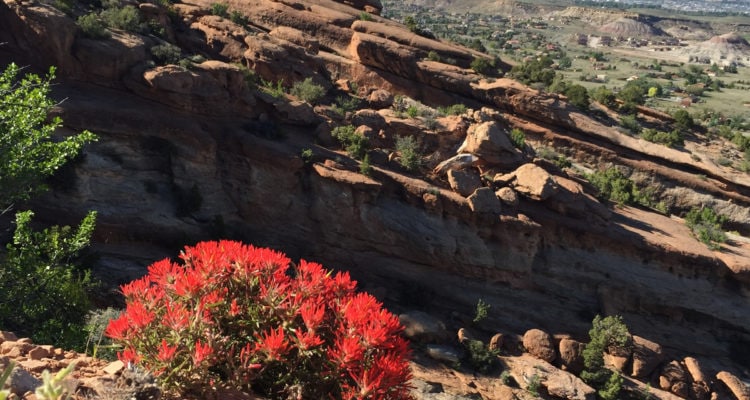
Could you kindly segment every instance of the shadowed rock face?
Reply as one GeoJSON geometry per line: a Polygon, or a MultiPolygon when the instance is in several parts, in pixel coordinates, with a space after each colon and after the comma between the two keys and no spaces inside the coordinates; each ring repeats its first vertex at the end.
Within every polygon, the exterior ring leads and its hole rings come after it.
{"type": "MultiPolygon", "coordinates": [[[[569,332],[583,338],[595,313],[621,314],[634,332],[662,345],[664,353],[692,354],[725,364],[728,341],[749,340],[747,250],[740,246],[719,257],[694,240],[684,225],[652,212],[632,208],[604,209],[573,176],[537,164],[530,155],[505,146],[513,158],[507,171],[492,155],[470,154],[461,166],[499,174],[511,173],[523,160],[531,169],[546,170],[541,191],[505,206],[486,188],[479,193],[494,203],[475,213],[476,201],[438,187],[444,175],[422,179],[392,171],[386,159],[368,179],[347,159],[329,166],[305,164],[299,156],[302,148],[313,148],[317,160],[347,157],[313,144],[315,137],[341,122],[303,103],[275,99],[244,84],[241,68],[231,63],[253,67],[265,80],[283,79],[286,86],[309,77],[329,88],[340,78],[356,82],[364,94],[380,89],[412,96],[434,106],[460,102],[497,109],[491,117],[461,116],[454,131],[464,136],[471,123],[522,127],[529,134],[575,148],[582,158],[595,158],[649,171],[672,186],[720,199],[746,211],[750,200],[750,180],[692,160],[689,153],[639,141],[581,113],[558,96],[541,94],[507,78],[488,83],[457,60],[457,66],[422,60],[429,50],[457,55],[455,46],[418,37],[392,21],[362,22],[356,17],[366,7],[379,8],[376,2],[337,3],[322,0],[299,3],[229,0],[229,7],[243,13],[251,23],[247,28],[206,17],[211,1],[197,1],[176,7],[183,21],[173,32],[185,54],[200,53],[211,59],[188,70],[175,66],[151,66],[152,38],[120,33],[103,42],[82,38],[71,19],[47,6],[0,2],[0,34],[0,60],[21,59],[39,69],[58,64],[62,83],[55,88],[55,97],[68,99],[57,108],[68,129],[89,129],[101,136],[69,170],[73,171],[35,206],[49,219],[69,224],[89,209],[100,211],[96,245],[102,254],[98,272],[116,285],[144,273],[146,264],[198,239],[229,237],[277,248],[296,258],[303,257],[350,270],[368,288],[385,288],[385,300],[405,306],[469,313],[479,297],[493,306],[487,322],[514,333],[541,327],[550,332],[569,332]]],[[[419,136],[434,154],[452,156],[464,137],[436,137],[385,113],[373,135],[384,143],[393,141],[391,129],[419,136]]],[[[750,227],[750,220],[739,211],[731,216],[739,227],[750,227]]],[[[530,194],[527,184],[514,190],[530,194]]]]}

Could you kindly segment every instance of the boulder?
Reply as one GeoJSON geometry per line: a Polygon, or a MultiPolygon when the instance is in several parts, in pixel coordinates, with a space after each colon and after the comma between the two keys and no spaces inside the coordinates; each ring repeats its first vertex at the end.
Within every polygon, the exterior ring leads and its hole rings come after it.
{"type": "Polygon", "coordinates": [[[462,357],[462,353],[457,349],[451,346],[431,344],[427,344],[425,348],[426,353],[429,357],[442,362],[446,362],[451,364],[455,364],[459,362],[462,357]]]}
{"type": "Polygon", "coordinates": [[[475,121],[479,123],[488,122],[499,119],[500,115],[499,111],[488,107],[483,107],[479,110],[475,110],[472,116],[475,121]]]}
{"type": "Polygon", "coordinates": [[[449,184],[453,190],[465,197],[469,196],[482,185],[480,177],[478,173],[475,169],[464,169],[462,170],[449,170],[447,175],[449,184]]]}
{"type": "Polygon", "coordinates": [[[685,366],[693,381],[693,382],[708,383],[708,378],[705,374],[698,360],[692,357],[686,357],[683,361],[685,366]]]}
{"type": "Polygon", "coordinates": [[[537,359],[529,355],[523,355],[519,357],[502,357],[502,361],[507,365],[513,378],[523,387],[528,388],[530,382],[534,379],[538,379],[541,385],[545,387],[552,398],[583,400],[591,400],[595,399],[595,390],[584,383],[581,379],[570,373],[556,368],[552,365],[542,360],[537,359]]]}
{"type": "Polygon", "coordinates": [[[391,107],[393,105],[394,97],[389,91],[382,89],[378,89],[371,92],[367,98],[368,105],[374,109],[383,109],[391,107]]]}
{"type": "Polygon", "coordinates": [[[517,192],[526,197],[537,200],[545,200],[557,193],[558,187],[552,176],[545,169],[533,164],[529,163],[523,165],[514,171],[515,179],[514,188],[517,192]]]}
{"type": "Polygon", "coordinates": [[[294,28],[285,26],[279,26],[270,31],[269,35],[295,44],[305,49],[309,54],[318,54],[320,47],[319,41],[294,28]]]}
{"type": "Polygon", "coordinates": [[[750,400],[750,388],[734,375],[726,371],[722,371],[716,374],[716,379],[722,382],[732,393],[737,400],[750,400]]]}
{"type": "Polygon", "coordinates": [[[36,388],[42,384],[42,382],[33,376],[27,370],[17,367],[13,369],[8,380],[8,384],[10,388],[11,393],[14,393],[20,396],[27,392],[33,392],[36,388]]]}
{"type": "Polygon", "coordinates": [[[671,361],[671,362],[663,366],[659,378],[659,386],[664,390],[680,395],[680,393],[687,393],[689,380],[685,371],[679,362],[675,361],[671,361]]]}
{"type": "Polygon", "coordinates": [[[491,121],[477,124],[469,127],[466,138],[456,153],[467,153],[474,154],[486,163],[497,165],[516,165],[520,159],[520,153],[512,144],[507,134],[500,126],[497,122],[491,121]]]}
{"type": "Polygon", "coordinates": [[[404,335],[412,341],[425,343],[432,342],[441,342],[446,339],[449,335],[443,322],[427,313],[420,311],[411,311],[399,315],[400,322],[404,327],[404,335]]]}
{"type": "Polygon", "coordinates": [[[433,173],[437,175],[442,175],[446,173],[451,170],[458,170],[470,167],[476,164],[479,160],[479,158],[471,154],[466,153],[464,154],[459,154],[448,159],[440,163],[433,169],[433,173]]]}
{"type": "Polygon", "coordinates": [[[495,350],[499,351],[502,348],[504,340],[504,334],[500,333],[495,333],[497,334],[493,335],[491,339],[490,338],[489,346],[488,346],[490,350],[495,350]]]}
{"type": "Polygon", "coordinates": [[[560,359],[562,368],[575,374],[579,374],[584,368],[583,351],[585,347],[585,344],[569,338],[564,338],[560,340],[559,347],[560,359]]]}
{"type": "Polygon", "coordinates": [[[660,345],[641,337],[633,335],[633,351],[632,376],[639,378],[647,378],[662,361],[662,350],[660,345]]]}
{"type": "Polygon", "coordinates": [[[531,329],[526,332],[523,337],[523,345],[527,352],[536,357],[545,361],[550,362],[554,361],[557,357],[552,336],[544,331],[537,329],[531,329]]]}
{"type": "Polygon", "coordinates": [[[505,204],[511,207],[515,208],[519,203],[518,194],[511,188],[507,187],[503,187],[495,192],[496,196],[505,204]]]}
{"type": "Polygon", "coordinates": [[[362,109],[357,111],[356,111],[352,117],[352,125],[357,126],[365,125],[371,128],[376,131],[387,128],[386,119],[380,114],[376,110],[370,109],[362,109]]]}
{"type": "Polygon", "coordinates": [[[477,189],[467,198],[469,206],[473,212],[480,214],[499,214],[502,209],[500,200],[495,195],[492,189],[487,187],[482,187],[477,189]]]}

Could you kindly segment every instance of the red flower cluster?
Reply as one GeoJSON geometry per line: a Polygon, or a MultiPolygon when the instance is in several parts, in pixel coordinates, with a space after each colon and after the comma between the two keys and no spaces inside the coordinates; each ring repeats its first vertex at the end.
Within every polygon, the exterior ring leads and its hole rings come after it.
{"type": "Polygon", "coordinates": [[[151,265],[147,276],[121,287],[128,306],[118,319],[110,321],[105,333],[125,348],[118,354],[121,360],[142,365],[157,374],[165,386],[178,391],[205,390],[217,382],[275,397],[287,397],[293,394],[302,398],[369,399],[409,399],[409,351],[407,342],[399,335],[402,329],[396,316],[383,309],[382,304],[369,294],[355,292],[355,283],[346,272],[333,274],[320,265],[302,260],[295,268],[288,268],[291,262],[284,254],[231,241],[201,242],[193,247],[186,247],[181,255],[184,267],[164,259],[151,265]]]}

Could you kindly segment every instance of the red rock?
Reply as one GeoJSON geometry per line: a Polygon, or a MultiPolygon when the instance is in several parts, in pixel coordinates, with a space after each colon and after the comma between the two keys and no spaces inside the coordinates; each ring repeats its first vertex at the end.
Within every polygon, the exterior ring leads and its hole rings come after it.
{"type": "Polygon", "coordinates": [[[43,370],[48,368],[48,364],[46,362],[38,360],[26,360],[28,361],[23,361],[19,363],[23,368],[29,371],[38,373],[43,371],[43,370]]]}
{"type": "Polygon", "coordinates": [[[552,338],[548,333],[538,329],[531,329],[524,334],[523,339],[523,345],[527,352],[536,357],[545,361],[550,362],[554,361],[557,357],[552,338]]]}
{"type": "Polygon", "coordinates": [[[734,375],[726,371],[721,371],[715,377],[724,384],[732,393],[737,400],[750,400],[750,388],[734,375]]]}
{"type": "Polygon", "coordinates": [[[125,366],[125,365],[122,361],[118,360],[113,362],[112,362],[103,369],[103,372],[110,375],[113,375],[121,371],[125,366]]]}
{"type": "Polygon", "coordinates": [[[35,346],[35,347],[30,350],[29,349],[28,355],[29,359],[34,360],[41,360],[42,358],[46,358],[50,356],[49,350],[44,347],[46,346],[35,346]]]}

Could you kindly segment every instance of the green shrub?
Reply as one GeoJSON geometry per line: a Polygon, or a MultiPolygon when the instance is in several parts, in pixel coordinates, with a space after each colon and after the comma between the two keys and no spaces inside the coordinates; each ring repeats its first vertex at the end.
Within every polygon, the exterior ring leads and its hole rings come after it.
{"type": "Polygon", "coordinates": [[[312,78],[306,78],[305,80],[300,82],[296,82],[292,87],[289,93],[302,100],[311,104],[315,104],[319,100],[325,95],[325,89],[321,86],[313,82],[312,78]]]}
{"type": "Polygon", "coordinates": [[[707,207],[700,207],[702,208],[693,207],[685,216],[686,225],[692,230],[697,239],[709,246],[712,250],[719,250],[720,244],[725,242],[727,238],[725,233],[722,228],[723,225],[726,221],[726,217],[717,213],[713,208],[707,207]]]}
{"type": "Polygon", "coordinates": [[[354,126],[349,125],[334,128],[331,133],[333,138],[340,142],[340,143],[350,156],[357,159],[362,159],[365,155],[368,149],[368,141],[366,137],[357,134],[354,126]]]}
{"type": "Polygon", "coordinates": [[[16,214],[16,229],[0,269],[0,327],[30,337],[37,343],[49,343],[59,347],[82,350],[86,341],[83,331],[84,320],[90,308],[89,293],[95,286],[88,271],[76,264],[87,247],[95,226],[96,212],[90,212],[82,221],[78,228],[53,226],[42,231],[33,231],[30,227],[33,211],[24,211],[16,214]]]}
{"type": "Polygon", "coordinates": [[[367,12],[364,12],[364,11],[359,14],[359,19],[363,21],[372,21],[373,19],[372,15],[367,12]]]}
{"type": "Polygon", "coordinates": [[[536,374],[535,374],[530,377],[526,388],[533,396],[537,397],[541,396],[539,391],[541,388],[541,378],[536,374]]]}
{"type": "Polygon", "coordinates": [[[482,374],[489,374],[499,366],[499,358],[498,360],[499,351],[495,350],[490,350],[481,340],[467,340],[463,342],[466,349],[466,357],[464,361],[476,371],[482,374]]]}
{"type": "Polygon", "coordinates": [[[473,59],[469,67],[477,73],[484,75],[488,75],[492,74],[494,66],[492,62],[486,58],[481,57],[477,57],[473,59]]]}
{"type": "Polygon", "coordinates": [[[301,152],[300,156],[305,164],[310,164],[312,161],[314,154],[311,148],[306,148],[301,151],[301,152]]]}
{"type": "Polygon", "coordinates": [[[421,155],[418,149],[418,144],[415,138],[411,136],[396,137],[396,150],[400,156],[399,161],[400,165],[408,171],[412,172],[417,170],[421,164],[421,155]]]}
{"type": "Polygon", "coordinates": [[[247,17],[243,15],[240,11],[234,10],[229,14],[229,19],[233,22],[241,26],[246,27],[249,23],[249,21],[247,17]]]}
{"type": "Polygon", "coordinates": [[[586,176],[589,181],[599,190],[599,198],[603,200],[610,200],[620,204],[633,204],[635,200],[635,193],[637,193],[637,189],[634,183],[629,179],[617,168],[608,168],[586,176]]]}
{"type": "Polygon", "coordinates": [[[583,86],[577,84],[573,84],[566,87],[563,93],[568,97],[568,101],[575,106],[584,111],[589,109],[590,103],[588,92],[583,86]]]}
{"type": "Polygon", "coordinates": [[[224,3],[212,3],[211,6],[210,10],[212,15],[219,16],[225,18],[229,17],[228,10],[228,4],[224,3]]]}
{"type": "Polygon", "coordinates": [[[629,131],[634,134],[639,134],[642,128],[636,117],[633,115],[623,115],[621,118],[620,125],[629,131]]]}
{"type": "Polygon", "coordinates": [[[416,118],[419,114],[419,108],[415,105],[410,105],[406,110],[406,114],[411,118],[416,118]]]}
{"type": "Polygon", "coordinates": [[[478,323],[487,318],[489,310],[491,307],[491,305],[485,302],[480,298],[477,303],[475,312],[475,316],[473,320],[474,324],[478,323]]]}
{"type": "Polygon", "coordinates": [[[279,80],[275,83],[271,81],[267,81],[261,78],[261,90],[270,95],[276,98],[283,98],[285,95],[285,91],[283,87],[283,80],[279,80]]]}
{"type": "Polygon", "coordinates": [[[441,61],[441,57],[440,56],[436,51],[432,50],[428,52],[427,58],[429,61],[433,61],[437,62],[441,61]]]}
{"type": "Polygon", "coordinates": [[[604,86],[600,86],[592,91],[591,96],[594,100],[607,107],[612,108],[616,105],[616,97],[614,93],[609,89],[604,86]]]}
{"type": "Polygon", "coordinates": [[[604,365],[603,353],[610,347],[626,348],[631,345],[629,333],[627,327],[620,316],[608,316],[602,319],[598,314],[592,322],[592,327],[589,332],[590,340],[583,350],[584,370],[579,377],[596,389],[598,394],[602,399],[609,400],[617,399],[622,386],[622,378],[616,373],[608,369],[604,365]]]}
{"type": "Polygon", "coordinates": [[[104,9],[100,15],[109,28],[119,29],[134,33],[148,33],[148,25],[143,22],[142,21],[139,10],[136,8],[130,5],[121,8],[115,7],[104,9]]]}
{"type": "Polygon", "coordinates": [[[503,385],[508,386],[512,384],[513,379],[509,371],[505,370],[501,373],[499,378],[503,385]]]}
{"type": "Polygon", "coordinates": [[[342,116],[349,112],[353,112],[357,110],[359,106],[360,102],[358,98],[346,95],[348,96],[338,96],[335,101],[331,108],[333,111],[342,116]]]}
{"type": "Polygon", "coordinates": [[[438,112],[442,115],[456,115],[456,116],[465,114],[467,111],[467,107],[463,104],[453,104],[453,105],[446,107],[442,107],[438,108],[438,112]]]}
{"type": "Polygon", "coordinates": [[[515,129],[512,129],[509,136],[511,140],[511,141],[515,147],[522,150],[525,149],[525,133],[521,130],[517,128],[513,128],[515,129]]]}
{"type": "Polygon", "coordinates": [[[372,172],[372,167],[370,163],[370,159],[368,154],[365,154],[365,155],[360,164],[360,171],[363,175],[370,176],[372,172]]]}
{"type": "Polygon", "coordinates": [[[121,315],[121,310],[117,310],[113,308],[109,307],[105,309],[98,309],[89,312],[84,325],[84,330],[87,334],[87,339],[85,347],[86,354],[95,358],[113,361],[116,359],[116,347],[111,340],[103,334],[109,321],[117,318],[121,315]]]}
{"type": "Polygon", "coordinates": [[[76,21],[77,24],[85,36],[95,39],[105,39],[111,36],[110,32],[106,29],[107,25],[102,21],[96,13],[90,13],[79,17],[76,21]]]}
{"type": "Polygon", "coordinates": [[[678,109],[673,115],[675,122],[675,128],[682,130],[688,130],[692,129],[694,125],[694,121],[692,117],[689,112],[683,109],[678,109]]]}
{"type": "Polygon", "coordinates": [[[666,132],[648,128],[643,130],[640,135],[643,139],[651,142],[663,144],[670,147],[683,144],[684,140],[680,131],[676,129],[670,132],[666,132]]]}
{"type": "Polygon", "coordinates": [[[161,65],[172,64],[178,64],[181,60],[181,49],[178,47],[169,43],[164,43],[151,47],[149,50],[157,62],[157,63],[161,65]]]}

